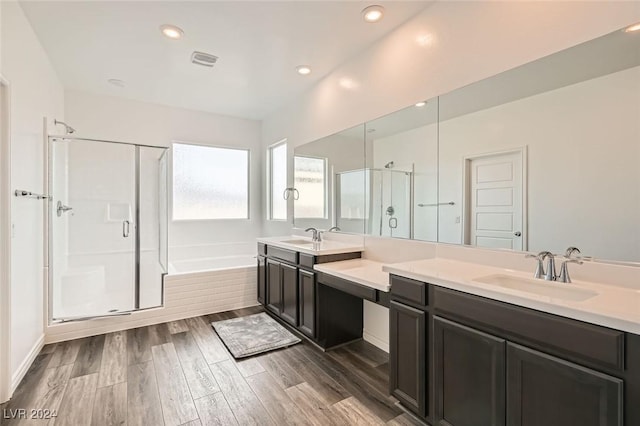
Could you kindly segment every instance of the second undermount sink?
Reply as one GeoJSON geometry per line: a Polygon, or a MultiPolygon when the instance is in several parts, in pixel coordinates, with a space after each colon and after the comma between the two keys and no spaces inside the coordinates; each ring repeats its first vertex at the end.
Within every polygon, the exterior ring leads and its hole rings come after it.
{"type": "Polygon", "coordinates": [[[575,284],[546,281],[538,279],[530,279],[503,274],[494,274],[473,279],[474,282],[520,291],[556,299],[561,299],[571,301],[583,301],[591,298],[597,295],[597,292],[587,289],[576,287],[575,284]]]}

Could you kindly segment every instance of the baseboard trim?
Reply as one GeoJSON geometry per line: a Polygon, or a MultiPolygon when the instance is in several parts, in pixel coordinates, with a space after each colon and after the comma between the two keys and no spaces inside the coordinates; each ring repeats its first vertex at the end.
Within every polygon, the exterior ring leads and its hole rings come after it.
{"type": "Polygon", "coordinates": [[[11,397],[26,374],[33,363],[35,359],[40,352],[44,345],[44,334],[42,334],[32,347],[27,356],[23,361],[18,368],[16,372],[13,373],[12,378],[10,393],[9,397],[11,397]]]}
{"type": "Polygon", "coordinates": [[[385,341],[374,335],[366,332],[366,330],[363,330],[363,339],[368,342],[372,344],[385,352],[389,353],[389,342],[385,341]]]}

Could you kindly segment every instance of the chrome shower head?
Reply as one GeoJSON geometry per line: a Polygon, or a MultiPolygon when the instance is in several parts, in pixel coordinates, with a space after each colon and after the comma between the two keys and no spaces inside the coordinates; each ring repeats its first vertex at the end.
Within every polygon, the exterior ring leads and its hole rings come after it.
{"type": "Polygon", "coordinates": [[[387,163],[384,167],[384,168],[391,169],[394,167],[394,161],[391,161],[387,163]]]}
{"type": "Polygon", "coordinates": [[[65,129],[66,134],[73,134],[76,130],[72,127],[63,122],[56,119],[54,119],[54,124],[57,125],[62,125],[66,128],[65,129]]]}

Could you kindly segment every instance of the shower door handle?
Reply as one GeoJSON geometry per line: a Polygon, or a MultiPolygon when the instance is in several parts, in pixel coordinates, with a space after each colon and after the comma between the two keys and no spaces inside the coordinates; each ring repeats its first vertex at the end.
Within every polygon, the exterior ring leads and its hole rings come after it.
{"type": "Polygon", "coordinates": [[[122,234],[124,238],[125,238],[129,237],[130,229],[130,223],[128,220],[124,220],[123,223],[123,229],[122,234]]]}

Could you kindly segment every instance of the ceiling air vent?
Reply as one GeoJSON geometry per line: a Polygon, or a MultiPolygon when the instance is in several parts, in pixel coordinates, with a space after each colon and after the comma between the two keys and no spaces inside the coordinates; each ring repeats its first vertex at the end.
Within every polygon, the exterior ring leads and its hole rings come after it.
{"type": "Polygon", "coordinates": [[[208,67],[213,67],[217,61],[219,57],[206,53],[195,51],[192,54],[191,59],[192,63],[208,67]]]}

